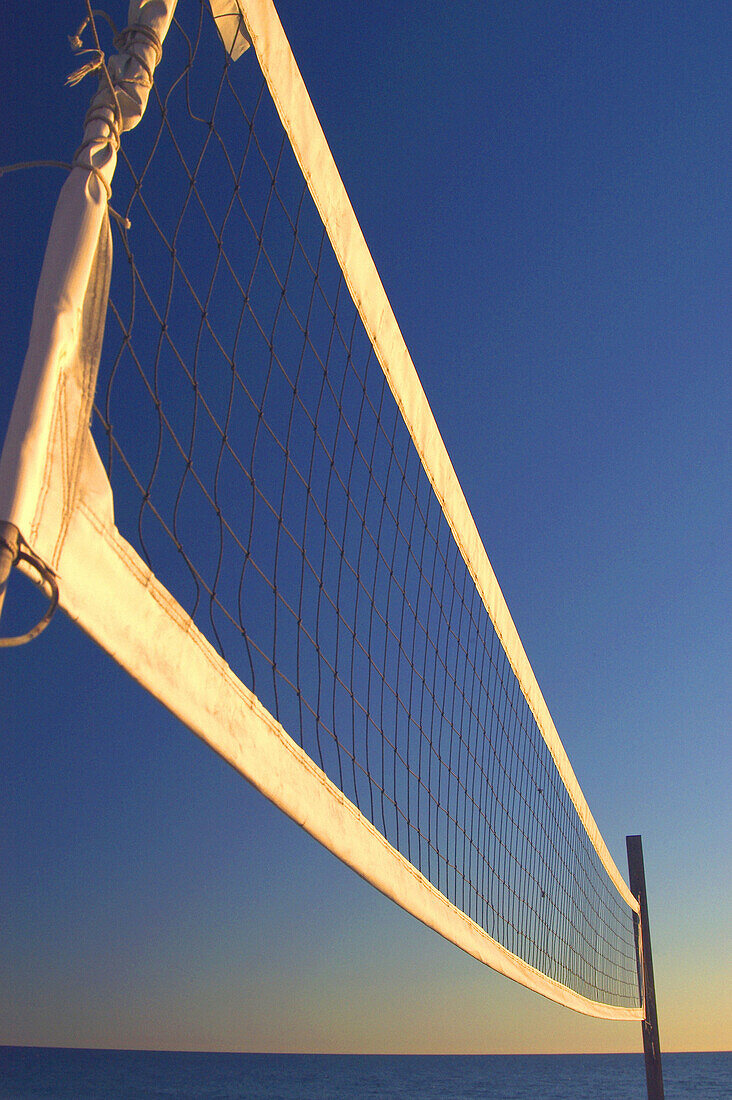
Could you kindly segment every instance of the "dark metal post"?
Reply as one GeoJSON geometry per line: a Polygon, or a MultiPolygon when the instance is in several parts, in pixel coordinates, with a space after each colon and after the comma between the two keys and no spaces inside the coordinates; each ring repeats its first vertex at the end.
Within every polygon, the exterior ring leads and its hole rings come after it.
{"type": "Polygon", "coordinates": [[[645,1009],[645,1018],[642,1025],[648,1096],[649,1100],[664,1100],[664,1093],[651,947],[642,846],[641,836],[627,836],[626,841],[631,892],[638,899],[640,906],[640,918],[634,917],[636,947],[639,963],[639,976],[645,1009]]]}

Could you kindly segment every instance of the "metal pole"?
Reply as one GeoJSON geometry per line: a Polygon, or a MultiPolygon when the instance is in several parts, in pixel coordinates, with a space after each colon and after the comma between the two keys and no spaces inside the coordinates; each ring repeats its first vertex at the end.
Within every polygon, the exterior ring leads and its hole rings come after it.
{"type": "Polygon", "coordinates": [[[8,580],[14,563],[17,559],[19,547],[19,532],[17,527],[5,521],[0,521],[0,617],[2,612],[8,580]]]}
{"type": "Polygon", "coordinates": [[[664,1093],[651,947],[642,846],[641,836],[627,836],[626,841],[631,891],[640,903],[640,916],[634,919],[637,952],[639,961],[639,973],[645,1010],[645,1018],[642,1025],[648,1098],[652,1100],[664,1100],[664,1093]]]}

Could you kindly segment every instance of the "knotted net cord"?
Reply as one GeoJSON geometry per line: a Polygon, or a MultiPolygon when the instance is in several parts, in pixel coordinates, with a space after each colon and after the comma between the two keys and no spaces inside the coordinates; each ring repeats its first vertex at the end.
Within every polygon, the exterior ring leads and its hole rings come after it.
{"type": "Polygon", "coordinates": [[[121,231],[93,427],[114,490],[116,523],[238,676],[359,810],[438,890],[509,951],[578,994],[616,1006],[639,1004],[632,913],[607,876],[549,753],[386,383],[251,50],[233,66],[224,53],[207,4],[180,0],[144,120],[121,146],[114,201],[132,227],[121,231]]]}

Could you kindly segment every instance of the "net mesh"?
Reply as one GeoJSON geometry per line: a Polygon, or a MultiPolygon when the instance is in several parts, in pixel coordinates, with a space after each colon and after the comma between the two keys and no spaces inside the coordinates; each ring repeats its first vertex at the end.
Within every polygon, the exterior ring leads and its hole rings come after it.
{"type": "Polygon", "coordinates": [[[493,938],[531,966],[585,997],[611,1005],[638,1006],[638,987],[632,913],[608,877],[565,788],[443,514],[364,329],[262,77],[253,48],[231,65],[205,2],[182,0],[168,36],[145,119],[122,143],[112,202],[132,225],[121,230],[92,429],[113,486],[116,524],[239,677],[384,837],[440,891],[493,938]]]}

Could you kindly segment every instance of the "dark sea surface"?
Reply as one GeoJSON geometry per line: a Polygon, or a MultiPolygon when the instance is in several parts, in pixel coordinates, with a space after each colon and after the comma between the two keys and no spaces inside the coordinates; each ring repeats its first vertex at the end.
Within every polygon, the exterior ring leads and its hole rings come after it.
{"type": "MultiPolygon", "coordinates": [[[[425,1056],[219,1054],[0,1047],[0,1099],[20,1100],[236,1100],[261,1097],[282,1100],[339,1100],[343,1098],[393,1098],[397,1100],[429,1100],[433,1098],[522,1100],[646,1100],[643,1055],[425,1056]]],[[[663,1064],[666,1100],[729,1100],[732,1096],[732,1055],[728,1053],[664,1054],[663,1064]]]]}

